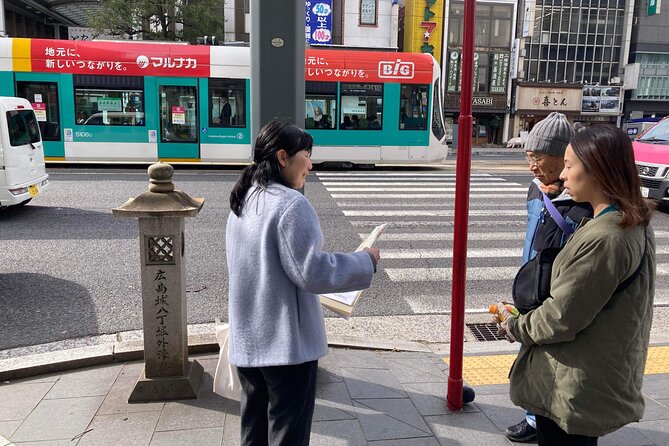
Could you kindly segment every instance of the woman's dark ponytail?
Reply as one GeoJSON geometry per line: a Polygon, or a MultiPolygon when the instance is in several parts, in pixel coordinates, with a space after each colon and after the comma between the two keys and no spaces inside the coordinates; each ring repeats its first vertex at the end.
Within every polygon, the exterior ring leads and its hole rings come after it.
{"type": "Polygon", "coordinates": [[[233,213],[240,217],[246,195],[253,182],[253,177],[258,165],[254,163],[245,168],[230,194],[230,207],[233,213]]]}
{"type": "Polygon", "coordinates": [[[271,182],[276,182],[287,186],[281,170],[276,154],[279,150],[283,149],[291,156],[300,151],[305,150],[311,153],[313,141],[312,137],[303,130],[286,121],[274,120],[264,126],[260,131],[255,141],[253,164],[245,168],[230,195],[230,206],[233,213],[240,218],[248,190],[256,183],[258,189],[265,190],[271,182]]]}

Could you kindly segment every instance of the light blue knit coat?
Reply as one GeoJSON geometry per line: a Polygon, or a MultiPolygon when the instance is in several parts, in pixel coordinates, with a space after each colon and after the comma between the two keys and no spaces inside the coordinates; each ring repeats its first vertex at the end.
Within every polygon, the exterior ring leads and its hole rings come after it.
{"type": "Polygon", "coordinates": [[[365,289],[370,286],[374,271],[373,261],[367,252],[347,253],[328,253],[322,251],[323,237],[318,217],[308,200],[298,191],[273,183],[267,190],[254,193],[255,187],[249,189],[241,218],[230,212],[226,232],[226,249],[229,278],[229,359],[231,364],[241,367],[257,367],[298,364],[317,359],[327,354],[327,344],[322,309],[317,294],[365,289]]]}

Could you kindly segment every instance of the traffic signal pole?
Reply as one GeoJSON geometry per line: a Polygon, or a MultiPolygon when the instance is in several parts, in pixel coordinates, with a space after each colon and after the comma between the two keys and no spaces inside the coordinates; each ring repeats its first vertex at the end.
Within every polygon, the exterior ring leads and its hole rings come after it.
{"type": "Polygon", "coordinates": [[[452,308],[447,406],[450,411],[461,410],[463,403],[463,382],[462,378],[466,272],[469,200],[471,165],[472,131],[473,67],[475,31],[475,0],[465,0],[464,11],[460,114],[458,121],[458,144],[456,168],[456,180],[452,282],[452,308]]]}
{"type": "Polygon", "coordinates": [[[262,125],[275,118],[285,119],[303,128],[305,120],[305,107],[304,103],[305,89],[305,4],[303,0],[271,1],[251,0],[251,31],[250,36],[251,58],[251,125],[253,142],[262,125]]]}

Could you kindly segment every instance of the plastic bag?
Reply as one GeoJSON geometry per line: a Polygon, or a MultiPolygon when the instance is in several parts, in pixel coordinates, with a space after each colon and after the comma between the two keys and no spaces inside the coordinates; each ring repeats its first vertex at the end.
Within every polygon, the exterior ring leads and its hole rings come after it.
{"type": "Polygon", "coordinates": [[[218,319],[216,319],[216,338],[220,347],[219,358],[215,373],[213,387],[214,392],[226,398],[238,401],[240,400],[241,386],[235,366],[231,365],[228,360],[228,339],[229,323],[223,323],[218,319]]]}

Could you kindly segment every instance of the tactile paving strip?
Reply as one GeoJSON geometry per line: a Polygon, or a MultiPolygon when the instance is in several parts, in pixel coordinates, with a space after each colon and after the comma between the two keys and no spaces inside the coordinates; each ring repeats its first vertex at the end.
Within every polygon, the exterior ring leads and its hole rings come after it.
{"type": "MultiPolygon", "coordinates": [[[[482,356],[465,356],[463,359],[463,379],[471,386],[479,385],[509,384],[508,373],[517,355],[486,355],[482,356]]],[[[669,374],[669,346],[649,347],[646,365],[644,373],[647,375],[652,374],[669,374]]],[[[448,364],[448,357],[444,357],[443,361],[448,364]]]]}

